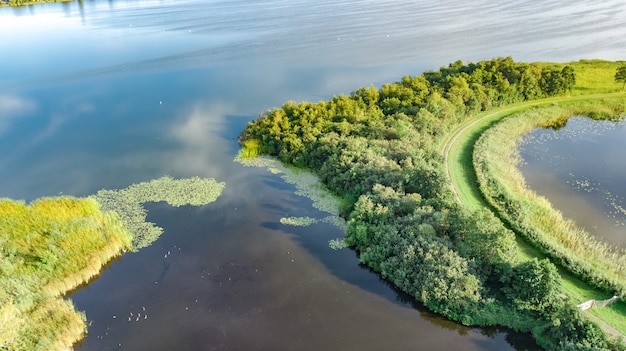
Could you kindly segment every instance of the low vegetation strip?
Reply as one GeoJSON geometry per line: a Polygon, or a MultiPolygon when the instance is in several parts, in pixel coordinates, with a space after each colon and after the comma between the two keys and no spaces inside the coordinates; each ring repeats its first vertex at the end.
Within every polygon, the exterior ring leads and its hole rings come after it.
{"type": "Polygon", "coordinates": [[[27,6],[31,5],[48,3],[57,2],[72,2],[75,0],[4,0],[0,1],[0,7],[12,7],[27,6]]]}

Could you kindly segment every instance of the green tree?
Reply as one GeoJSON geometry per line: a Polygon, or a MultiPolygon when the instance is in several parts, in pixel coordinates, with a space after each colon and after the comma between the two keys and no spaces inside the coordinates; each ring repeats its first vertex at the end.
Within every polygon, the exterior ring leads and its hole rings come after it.
{"type": "Polygon", "coordinates": [[[535,259],[523,263],[514,268],[510,275],[501,278],[502,282],[506,284],[503,290],[516,306],[519,310],[525,310],[536,311],[542,314],[550,313],[549,308],[553,306],[558,299],[559,288],[560,284],[560,278],[556,267],[547,259],[540,260],[535,259]]]}
{"type": "Polygon", "coordinates": [[[574,86],[576,82],[576,76],[574,71],[572,67],[570,66],[565,66],[561,71],[561,75],[563,80],[564,90],[567,91],[571,91],[574,86]]]}
{"type": "Polygon", "coordinates": [[[615,76],[615,81],[619,83],[620,82],[624,83],[623,84],[622,89],[623,91],[626,84],[626,65],[625,65],[618,68],[617,68],[615,76]]]}

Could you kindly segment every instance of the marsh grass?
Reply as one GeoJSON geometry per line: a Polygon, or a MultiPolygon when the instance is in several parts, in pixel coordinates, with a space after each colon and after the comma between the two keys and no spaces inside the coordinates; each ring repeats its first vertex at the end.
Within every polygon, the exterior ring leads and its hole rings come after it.
{"type": "Polygon", "coordinates": [[[58,350],[70,348],[86,331],[84,315],[76,312],[71,302],[64,300],[61,295],[86,281],[98,273],[103,265],[131,246],[130,236],[116,216],[101,212],[95,199],[78,199],[70,197],[37,199],[30,204],[6,199],[0,200],[0,316],[0,349],[13,350],[58,350]]]}

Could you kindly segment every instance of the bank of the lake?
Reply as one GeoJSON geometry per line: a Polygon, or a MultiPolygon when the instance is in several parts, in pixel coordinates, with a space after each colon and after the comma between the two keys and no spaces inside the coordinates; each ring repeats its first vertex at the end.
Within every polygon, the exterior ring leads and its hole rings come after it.
{"type": "Polygon", "coordinates": [[[0,297],[1,303],[0,348],[8,350],[59,350],[68,349],[85,334],[87,326],[84,314],[76,312],[71,302],[63,298],[63,294],[96,276],[105,264],[131,246],[131,236],[115,214],[101,212],[96,200],[61,197],[41,199],[28,204],[5,199],[0,200],[0,238],[2,254],[0,258],[0,297]]]}
{"type": "Polygon", "coordinates": [[[4,0],[0,2],[0,7],[12,7],[29,6],[33,5],[49,3],[62,2],[71,2],[75,0],[4,0]]]}

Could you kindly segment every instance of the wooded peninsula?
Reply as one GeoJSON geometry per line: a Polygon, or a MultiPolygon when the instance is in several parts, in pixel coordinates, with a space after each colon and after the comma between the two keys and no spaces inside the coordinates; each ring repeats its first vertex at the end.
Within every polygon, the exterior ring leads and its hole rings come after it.
{"type": "Polygon", "coordinates": [[[507,327],[532,334],[539,345],[549,350],[625,350],[626,346],[620,336],[626,334],[626,268],[624,250],[600,243],[567,220],[524,186],[515,188],[510,184],[519,184],[515,154],[521,135],[537,127],[557,125],[572,115],[587,115],[593,118],[623,119],[626,108],[626,95],[620,92],[619,72],[626,62],[586,60],[564,64],[546,63],[518,63],[507,57],[467,64],[457,61],[436,71],[428,71],[419,76],[406,76],[394,83],[360,88],[348,95],[340,95],[319,103],[290,102],[263,114],[241,133],[242,156],[249,157],[265,154],[276,157],[284,163],[307,169],[317,174],[328,189],[342,199],[340,211],[349,224],[344,242],[359,253],[360,261],[435,312],[466,325],[507,327]],[[582,290],[598,299],[617,295],[619,302],[592,312],[604,325],[595,324],[579,307],[582,290]],[[448,148],[452,139],[463,141],[457,160],[449,160],[448,148]],[[510,120],[518,122],[498,129],[490,127],[510,120]],[[483,132],[490,135],[475,143],[483,132]]]}

